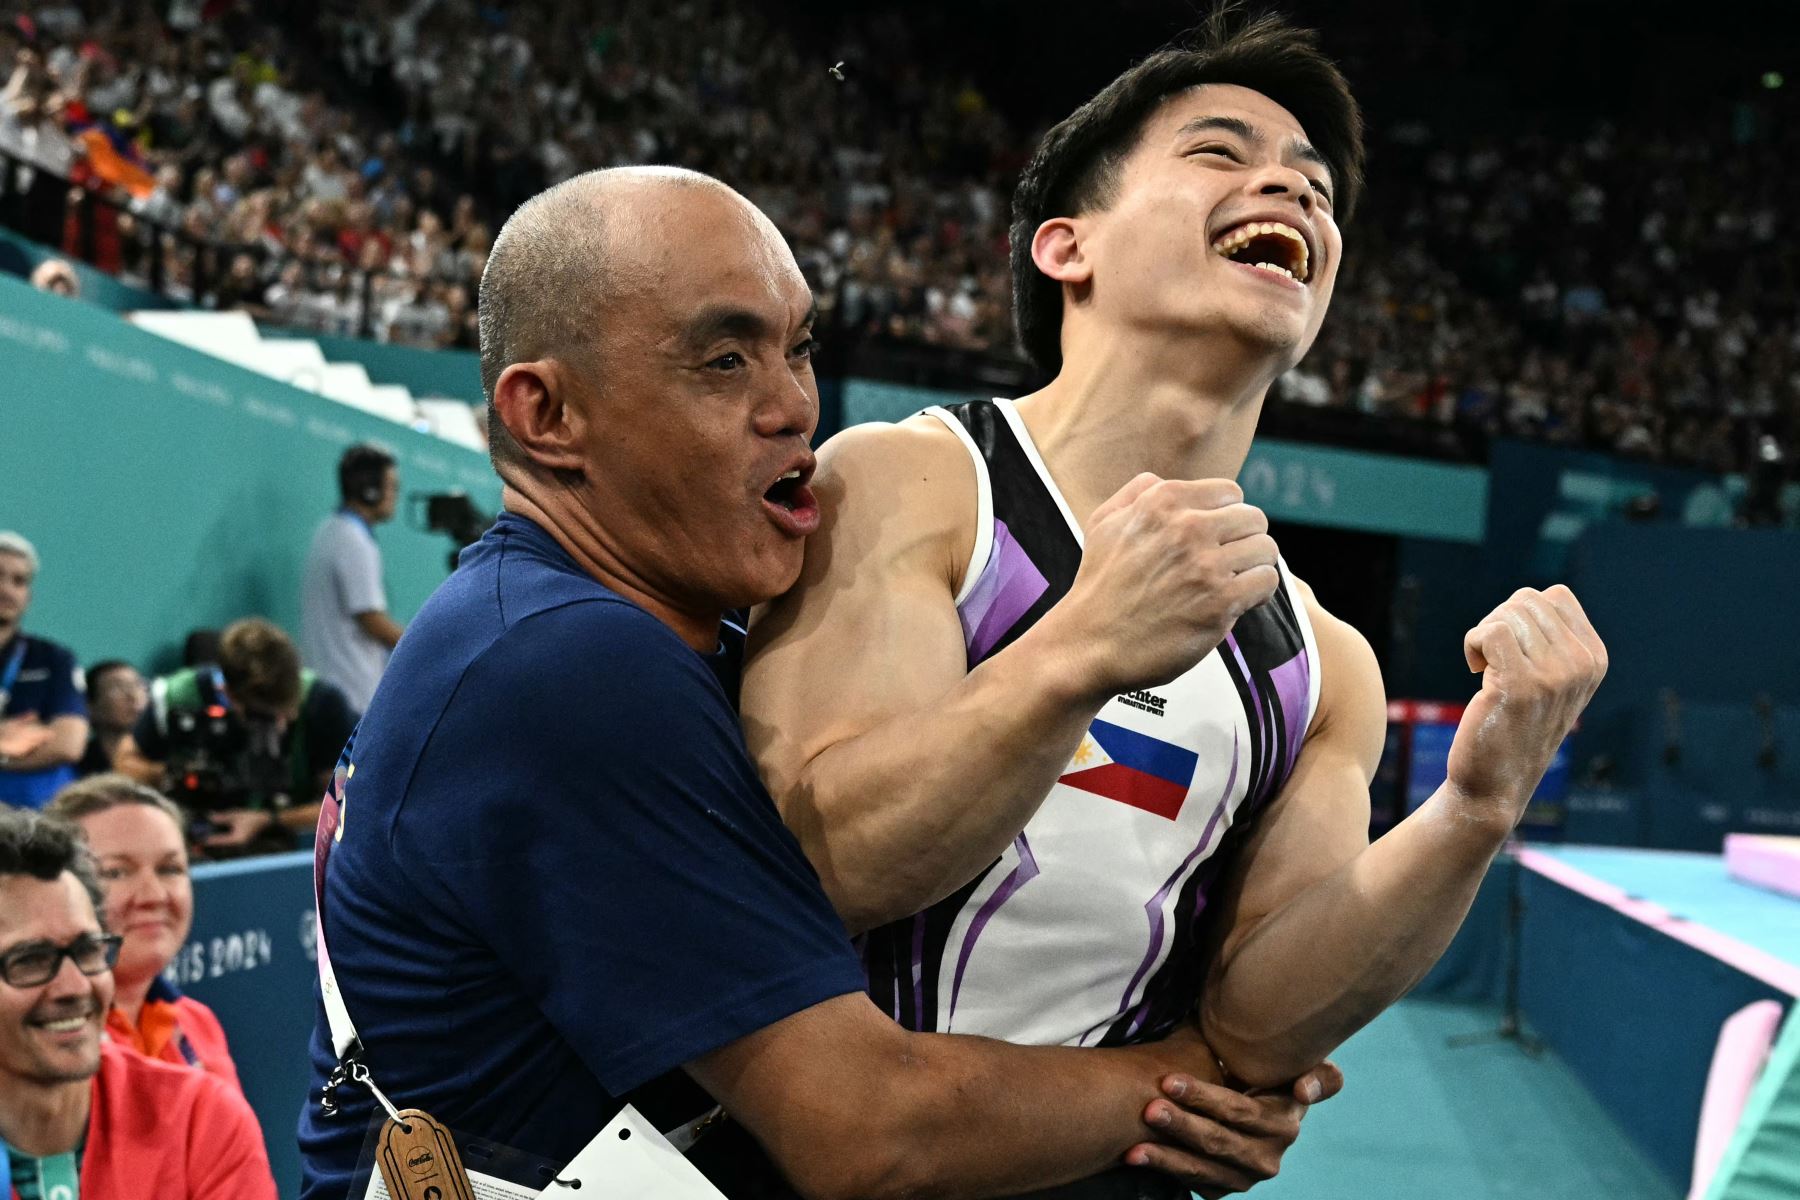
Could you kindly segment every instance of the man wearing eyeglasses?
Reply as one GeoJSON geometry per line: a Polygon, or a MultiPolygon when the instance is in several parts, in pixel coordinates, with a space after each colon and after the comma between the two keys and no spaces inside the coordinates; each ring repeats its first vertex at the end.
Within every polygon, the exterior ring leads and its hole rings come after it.
{"type": "Polygon", "coordinates": [[[21,1198],[132,1197],[136,1200],[275,1200],[276,1190],[256,1119],[243,1098],[213,1076],[145,1058],[101,1038],[114,987],[111,971],[122,939],[103,930],[97,915],[100,893],[91,860],[70,829],[33,812],[0,812],[0,1155],[5,1193],[21,1198]]]}

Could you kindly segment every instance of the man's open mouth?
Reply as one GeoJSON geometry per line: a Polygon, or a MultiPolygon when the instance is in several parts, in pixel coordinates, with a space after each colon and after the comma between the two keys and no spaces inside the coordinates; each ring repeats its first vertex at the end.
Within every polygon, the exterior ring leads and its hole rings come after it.
{"type": "Polygon", "coordinates": [[[789,511],[794,511],[796,507],[813,502],[810,491],[805,481],[811,471],[793,468],[780,476],[775,483],[764,492],[764,499],[789,511]]]}
{"type": "Polygon", "coordinates": [[[1305,236],[1292,226],[1279,221],[1251,221],[1230,230],[1212,243],[1213,251],[1234,262],[1264,270],[1304,284],[1309,280],[1311,255],[1305,236]]]}
{"type": "Polygon", "coordinates": [[[784,470],[762,494],[765,510],[773,521],[790,537],[806,537],[818,529],[821,517],[818,502],[809,484],[815,469],[813,457],[809,454],[784,470]]]}

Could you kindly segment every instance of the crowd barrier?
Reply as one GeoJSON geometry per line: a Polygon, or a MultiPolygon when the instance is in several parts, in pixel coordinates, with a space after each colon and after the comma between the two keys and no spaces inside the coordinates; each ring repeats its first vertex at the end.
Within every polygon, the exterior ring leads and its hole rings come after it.
{"type": "Polygon", "coordinates": [[[193,870],[195,916],[191,936],[165,973],[173,984],[213,1009],[226,1031],[244,1089],[262,1127],[274,1173],[284,1200],[298,1195],[299,1162],[295,1133],[309,1078],[307,1048],[313,1024],[315,964],[311,852],[300,852],[234,862],[197,865],[193,870]]]}

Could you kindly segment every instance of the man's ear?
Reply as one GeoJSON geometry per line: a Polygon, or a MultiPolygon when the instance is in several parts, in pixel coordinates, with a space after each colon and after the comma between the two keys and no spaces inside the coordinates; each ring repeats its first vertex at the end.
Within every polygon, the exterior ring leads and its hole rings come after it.
{"type": "Polygon", "coordinates": [[[531,461],[551,472],[581,474],[585,464],[581,436],[586,414],[572,402],[573,382],[557,360],[547,359],[507,366],[495,383],[492,403],[499,420],[531,461]]]}
{"type": "Polygon", "coordinates": [[[1042,275],[1062,283],[1077,285],[1085,284],[1091,279],[1092,269],[1083,252],[1081,236],[1084,231],[1078,218],[1058,217],[1043,221],[1034,234],[1031,247],[1033,261],[1042,275]]]}

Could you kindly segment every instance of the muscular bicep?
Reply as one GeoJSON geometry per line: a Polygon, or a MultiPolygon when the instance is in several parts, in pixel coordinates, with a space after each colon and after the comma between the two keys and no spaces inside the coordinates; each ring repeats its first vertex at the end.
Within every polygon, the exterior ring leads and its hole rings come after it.
{"type": "Polygon", "coordinates": [[[804,825],[804,814],[793,811],[807,770],[822,753],[890,720],[930,704],[966,675],[966,653],[954,595],[973,542],[974,470],[946,432],[909,426],[853,428],[826,445],[815,486],[825,518],[820,530],[809,539],[802,576],[794,589],[754,615],[740,700],[745,735],[758,767],[790,824],[804,825]]]}
{"type": "Polygon", "coordinates": [[[1264,919],[1319,881],[1339,871],[1368,845],[1370,787],[1385,741],[1386,705],[1379,666],[1368,643],[1358,631],[1321,610],[1306,593],[1320,659],[1321,699],[1292,775],[1238,850],[1227,873],[1212,931],[1215,950],[1211,971],[1216,975],[1264,919]]]}

